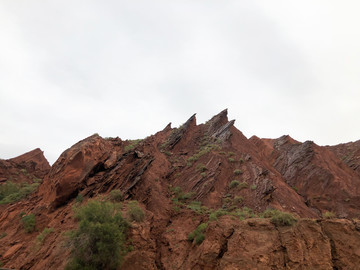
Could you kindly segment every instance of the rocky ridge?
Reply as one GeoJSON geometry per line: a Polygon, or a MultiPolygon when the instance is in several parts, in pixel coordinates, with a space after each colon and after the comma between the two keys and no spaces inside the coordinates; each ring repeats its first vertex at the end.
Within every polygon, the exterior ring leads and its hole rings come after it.
{"type": "Polygon", "coordinates": [[[132,240],[134,249],[126,255],[121,269],[355,269],[360,261],[360,224],[357,219],[360,215],[359,190],[360,177],[357,164],[360,147],[358,143],[337,146],[321,147],[310,141],[300,143],[288,136],[284,136],[277,139],[261,139],[254,136],[248,139],[227,118],[226,109],[203,124],[196,125],[196,115],[191,116],[180,128],[171,128],[171,123],[163,130],[140,141],[124,141],[119,138],[103,138],[95,134],[77,143],[62,153],[51,169],[39,149],[11,160],[0,160],[0,180],[5,183],[15,171],[24,169],[43,179],[38,191],[18,202],[8,205],[0,205],[0,233],[7,234],[0,239],[0,260],[9,269],[64,269],[69,253],[63,233],[78,226],[71,210],[78,196],[84,197],[84,203],[92,198],[104,196],[117,189],[121,190],[125,201],[137,200],[146,214],[146,221],[132,224],[129,236],[132,240]],[[270,208],[288,212],[299,219],[294,226],[277,226],[268,219],[254,216],[270,208]],[[35,214],[37,231],[29,234],[24,232],[18,215],[22,212],[35,214]],[[204,241],[199,245],[188,240],[188,234],[203,222],[208,222],[204,241]],[[229,212],[247,208],[247,218],[226,214],[210,221],[208,212],[220,210],[229,212]],[[40,231],[51,226],[54,230],[45,240],[42,246],[34,250],[34,242],[40,231]],[[174,188],[180,189],[185,194],[191,194],[191,199],[176,205],[174,188]],[[326,213],[333,213],[337,219],[322,219],[326,213]],[[346,156],[350,147],[352,155],[346,156]],[[232,183],[240,185],[233,189],[232,183]],[[195,208],[200,204],[203,208],[195,208]]]}

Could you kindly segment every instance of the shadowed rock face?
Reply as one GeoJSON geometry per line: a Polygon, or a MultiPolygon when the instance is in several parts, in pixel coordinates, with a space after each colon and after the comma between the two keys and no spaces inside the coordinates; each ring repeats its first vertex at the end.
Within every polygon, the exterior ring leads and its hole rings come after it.
{"type": "Polygon", "coordinates": [[[0,239],[0,259],[8,269],[64,269],[70,249],[64,245],[62,233],[78,226],[72,211],[76,196],[80,194],[86,201],[97,196],[105,196],[114,189],[120,189],[124,197],[124,211],[129,200],[137,200],[146,213],[146,221],[139,223],[133,223],[129,233],[134,249],[126,255],[121,269],[357,269],[360,262],[360,225],[356,219],[360,216],[359,181],[356,143],[331,147],[321,147],[309,141],[301,143],[287,136],[272,140],[255,137],[248,139],[228,119],[226,109],[203,124],[197,125],[195,115],[191,116],[180,128],[171,128],[170,124],[163,130],[140,141],[123,141],[118,138],[104,139],[96,134],[77,143],[65,151],[49,170],[39,148],[12,160],[0,160],[0,179],[8,180],[4,173],[21,164],[46,175],[37,193],[13,205],[0,205],[0,234],[5,231],[7,235],[0,239]],[[258,214],[269,207],[292,213],[300,220],[293,226],[276,226],[268,219],[254,218],[242,220],[237,216],[231,215],[218,216],[217,220],[209,220],[209,211],[239,209],[246,206],[258,214]],[[19,212],[35,213],[38,231],[27,235],[21,226],[19,212]],[[187,240],[189,235],[199,224],[208,222],[204,241],[199,245],[187,240]],[[33,244],[36,237],[47,226],[55,229],[35,252],[33,244]],[[174,187],[179,187],[189,199],[183,201],[183,205],[174,203],[174,187]],[[340,219],[326,220],[320,218],[326,211],[332,211],[340,219]],[[343,159],[347,149],[351,149],[351,158],[343,159]],[[204,208],[195,208],[201,203],[204,208]]]}

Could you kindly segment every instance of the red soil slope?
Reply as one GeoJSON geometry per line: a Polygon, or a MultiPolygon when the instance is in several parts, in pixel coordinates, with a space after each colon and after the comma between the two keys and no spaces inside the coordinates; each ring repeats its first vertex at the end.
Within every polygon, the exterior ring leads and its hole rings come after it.
{"type": "MultiPolygon", "coordinates": [[[[179,128],[173,128],[169,125],[163,130],[137,143],[116,138],[104,139],[97,135],[90,136],[65,151],[48,171],[46,166],[39,169],[45,178],[38,191],[26,199],[11,205],[0,205],[0,235],[3,231],[7,235],[0,239],[0,259],[8,269],[64,269],[70,252],[63,232],[77,227],[72,210],[76,198],[80,193],[87,200],[95,197],[107,195],[111,190],[120,189],[125,197],[124,212],[128,200],[137,200],[146,213],[146,221],[132,224],[129,235],[135,248],[127,254],[121,269],[357,269],[360,262],[360,225],[355,218],[359,217],[359,176],[356,170],[344,162],[327,147],[320,147],[311,142],[300,143],[286,136],[273,140],[254,137],[247,139],[227,118],[228,111],[224,110],[204,124],[197,125],[195,114],[179,128]],[[250,208],[257,214],[270,207],[291,213],[300,220],[293,226],[278,226],[263,218],[250,218],[243,220],[237,216],[226,215],[210,221],[207,212],[219,209],[230,212],[244,207],[250,208]],[[20,222],[19,212],[35,213],[37,231],[30,234],[25,233],[20,222]],[[205,240],[199,245],[187,240],[188,234],[203,222],[209,222],[205,234],[205,240]],[[175,186],[192,195],[191,199],[183,205],[177,205],[173,202],[175,186]],[[35,237],[46,227],[54,227],[54,232],[49,235],[40,247],[35,246],[35,237]],[[332,210],[340,219],[321,219],[322,214],[332,210]],[[191,209],[191,201],[201,202],[206,212],[191,209]],[[230,184],[235,180],[242,184],[244,188],[232,188],[230,184]]],[[[6,175],[0,174],[3,179],[8,180],[6,175]]]]}

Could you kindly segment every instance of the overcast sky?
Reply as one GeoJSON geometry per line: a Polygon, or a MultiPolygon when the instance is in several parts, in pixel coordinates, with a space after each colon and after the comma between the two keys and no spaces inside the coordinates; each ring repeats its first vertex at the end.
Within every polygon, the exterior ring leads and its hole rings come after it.
{"type": "Polygon", "coordinates": [[[170,122],[176,127],[196,112],[198,123],[202,123],[225,108],[229,108],[229,118],[236,119],[235,126],[247,136],[274,138],[287,134],[300,141],[311,140],[320,145],[331,145],[360,139],[360,29],[360,1],[303,0],[299,1],[258,1],[160,0],[156,1],[46,0],[0,0],[0,158],[10,158],[40,146],[52,164],[63,151],[78,141],[94,133],[125,139],[143,138],[162,129],[170,122]]]}

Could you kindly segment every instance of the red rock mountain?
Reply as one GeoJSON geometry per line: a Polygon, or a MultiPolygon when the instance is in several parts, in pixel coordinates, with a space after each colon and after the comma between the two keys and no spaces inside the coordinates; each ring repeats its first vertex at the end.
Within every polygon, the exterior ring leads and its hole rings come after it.
{"type": "Polygon", "coordinates": [[[121,190],[125,201],[137,200],[147,215],[145,221],[132,224],[129,235],[134,249],[125,256],[121,269],[357,269],[360,264],[360,224],[357,219],[360,215],[360,142],[322,147],[310,141],[301,143],[287,136],[274,139],[246,138],[227,117],[226,109],[204,124],[197,125],[195,115],[191,116],[180,128],[171,128],[170,124],[163,130],[140,141],[124,141],[118,138],[103,138],[98,135],[93,135],[77,143],[62,153],[51,168],[39,149],[10,160],[0,160],[0,181],[26,181],[30,183],[35,176],[44,179],[36,192],[15,203],[0,205],[0,255],[0,261],[9,269],[64,269],[70,252],[63,233],[78,226],[71,210],[79,194],[85,199],[83,203],[92,198],[104,196],[117,189],[121,190]],[[278,226],[266,218],[261,218],[261,213],[269,208],[292,213],[298,220],[294,226],[278,226]],[[35,214],[37,231],[29,234],[24,232],[18,214],[22,212],[35,214]],[[199,245],[188,240],[188,234],[203,222],[209,222],[205,232],[205,240],[199,245]],[[34,240],[45,227],[55,228],[40,248],[34,249],[34,240]],[[181,204],[175,204],[176,189],[190,196],[181,204]],[[209,212],[219,210],[224,213],[215,220],[209,219],[209,212]],[[337,218],[324,219],[332,212],[337,218]],[[21,175],[21,179],[15,179],[15,175],[21,175]],[[239,215],[231,215],[236,211],[239,215]]]}

